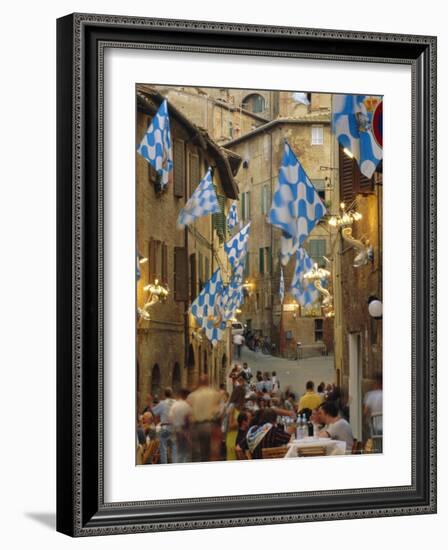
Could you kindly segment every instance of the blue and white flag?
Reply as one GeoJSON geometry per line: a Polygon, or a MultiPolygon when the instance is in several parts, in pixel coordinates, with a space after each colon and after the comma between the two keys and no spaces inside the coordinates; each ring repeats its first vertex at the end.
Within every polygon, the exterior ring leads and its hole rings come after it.
{"type": "Polygon", "coordinates": [[[220,303],[223,287],[221,273],[219,267],[207,282],[200,293],[190,307],[190,312],[195,318],[198,324],[205,332],[206,336],[214,346],[223,338],[226,325],[222,317],[222,313],[220,309],[220,303]]]}
{"type": "Polygon", "coordinates": [[[283,270],[281,267],[280,277],[279,290],[279,294],[281,302],[282,304],[284,300],[285,290],[284,275],[283,270]]]}
{"type": "Polygon", "coordinates": [[[224,244],[224,248],[228,256],[232,269],[235,269],[238,264],[246,257],[250,226],[251,222],[248,223],[248,224],[229,240],[224,244]]]}
{"type": "Polygon", "coordinates": [[[160,177],[160,184],[162,191],[169,182],[169,174],[173,168],[172,148],[170,130],[170,123],[166,98],[160,106],[157,112],[153,118],[137,150],[138,153],[149,162],[160,177]]]}
{"type": "Polygon", "coordinates": [[[313,282],[307,281],[304,277],[305,273],[309,272],[313,266],[313,261],[308,255],[304,248],[300,247],[299,248],[296,253],[296,264],[293,279],[290,290],[291,293],[303,308],[311,306],[319,301],[320,295],[313,282]]]}
{"type": "Polygon", "coordinates": [[[326,212],[326,208],[298,159],[287,142],[285,141],[282,164],[279,170],[277,186],[273,196],[271,208],[268,215],[268,221],[274,226],[280,228],[283,232],[281,240],[281,265],[286,265],[291,257],[296,251],[326,212]]]}
{"type": "Polygon", "coordinates": [[[234,201],[231,206],[227,217],[227,225],[230,230],[234,228],[238,223],[238,217],[237,206],[236,201],[234,201]]]}
{"type": "Polygon", "coordinates": [[[299,103],[303,104],[307,106],[310,105],[310,102],[306,93],[302,92],[294,92],[292,95],[293,99],[298,103],[299,103]]]}
{"type": "Polygon", "coordinates": [[[370,179],[383,156],[382,148],[375,139],[372,130],[372,113],[369,113],[364,102],[366,95],[342,95],[338,94],[333,96],[333,131],[342,147],[348,149],[357,161],[360,170],[363,175],[370,179]]]}
{"type": "Polygon", "coordinates": [[[178,229],[182,229],[186,226],[190,224],[196,219],[206,215],[220,212],[220,208],[214,185],[212,181],[211,168],[209,168],[206,174],[197,187],[179,214],[177,222],[178,229]]]}
{"type": "Polygon", "coordinates": [[[228,321],[234,317],[237,309],[241,306],[244,301],[243,283],[244,263],[246,262],[241,262],[236,268],[230,280],[228,285],[224,288],[220,302],[220,308],[223,316],[223,320],[228,321]]]}

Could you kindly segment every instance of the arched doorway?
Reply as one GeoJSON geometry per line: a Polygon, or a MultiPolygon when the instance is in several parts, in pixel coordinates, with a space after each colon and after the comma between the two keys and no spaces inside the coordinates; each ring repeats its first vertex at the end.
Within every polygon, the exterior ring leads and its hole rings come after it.
{"type": "Polygon", "coordinates": [[[151,376],[151,393],[153,397],[155,397],[160,398],[161,384],[161,374],[159,365],[157,363],[153,365],[151,376]]]}
{"type": "Polygon", "coordinates": [[[176,392],[181,388],[181,371],[180,366],[178,362],[175,362],[172,375],[172,387],[175,393],[176,392]]]}

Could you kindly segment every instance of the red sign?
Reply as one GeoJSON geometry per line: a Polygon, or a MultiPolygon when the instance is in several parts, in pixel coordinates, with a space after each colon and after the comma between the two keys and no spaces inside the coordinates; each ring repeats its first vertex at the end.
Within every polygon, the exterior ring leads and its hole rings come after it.
{"type": "Polygon", "coordinates": [[[383,144],[383,112],[382,108],[383,104],[381,100],[377,105],[373,114],[372,125],[372,132],[375,139],[378,145],[382,148],[383,144]]]}

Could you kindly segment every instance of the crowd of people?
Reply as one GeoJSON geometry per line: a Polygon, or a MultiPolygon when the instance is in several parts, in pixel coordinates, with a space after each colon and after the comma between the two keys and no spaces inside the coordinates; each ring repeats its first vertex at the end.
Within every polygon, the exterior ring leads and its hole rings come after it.
{"type": "MultiPolygon", "coordinates": [[[[198,386],[193,392],[182,388],[174,395],[171,388],[166,388],[162,399],[158,400],[149,395],[144,410],[139,413],[137,424],[137,463],[167,463],[200,462],[237,459],[244,455],[253,459],[262,459],[263,449],[286,445],[296,434],[297,420],[306,424],[309,435],[345,441],[347,453],[351,451],[354,440],[348,417],[348,409],[340,389],[333,384],[320,383],[315,390],[314,381],[307,381],[304,394],[298,395],[289,388],[282,388],[276,372],[257,372],[253,374],[248,363],[234,365],[229,374],[228,384],[222,384],[218,390],[210,386],[206,375],[201,376],[198,386]],[[158,442],[150,448],[157,449],[157,454],[145,455],[144,449],[152,442],[158,442]]],[[[366,407],[378,407],[379,396],[378,392],[369,398],[366,407]]]]}

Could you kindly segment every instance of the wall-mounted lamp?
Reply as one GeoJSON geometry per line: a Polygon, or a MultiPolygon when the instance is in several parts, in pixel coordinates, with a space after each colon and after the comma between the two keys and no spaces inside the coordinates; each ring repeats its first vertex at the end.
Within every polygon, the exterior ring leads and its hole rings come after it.
{"type": "Polygon", "coordinates": [[[146,301],[143,307],[138,309],[138,314],[142,320],[150,320],[149,308],[160,302],[161,303],[165,302],[170,290],[166,287],[160,285],[158,279],[155,279],[154,284],[149,284],[144,287],[144,291],[149,293],[146,301]]]}
{"type": "Polygon", "coordinates": [[[368,309],[369,315],[373,318],[378,320],[382,319],[382,312],[383,306],[381,301],[375,296],[370,296],[368,300],[368,309]]]}

